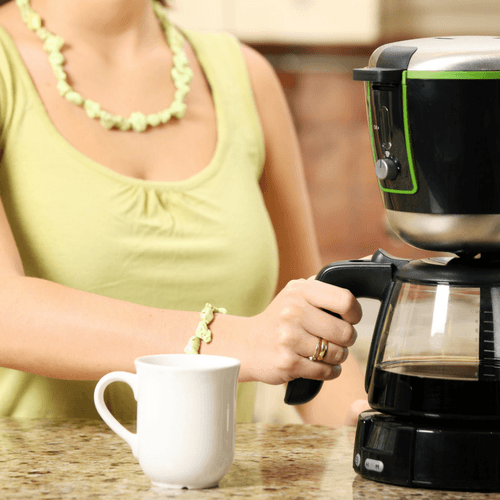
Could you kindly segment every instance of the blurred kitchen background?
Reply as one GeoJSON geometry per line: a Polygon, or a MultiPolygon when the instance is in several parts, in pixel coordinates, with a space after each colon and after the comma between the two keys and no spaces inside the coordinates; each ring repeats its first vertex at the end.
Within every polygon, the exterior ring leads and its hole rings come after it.
{"type": "MultiPolygon", "coordinates": [[[[500,35],[500,4],[496,0],[221,0],[171,0],[172,17],[181,27],[229,31],[262,53],[273,65],[282,83],[293,115],[301,146],[323,263],[362,257],[382,248],[398,257],[417,258],[430,254],[410,247],[392,235],[387,223],[376,180],[368,132],[362,83],[352,81],[352,68],[365,66],[372,51],[384,43],[420,37],[455,35],[500,35]]],[[[269,387],[259,386],[255,419],[269,422],[299,422],[294,410],[283,404],[284,387],[269,387]]],[[[358,328],[359,340],[350,352],[364,365],[379,302],[363,300],[364,318],[358,328]]]]}

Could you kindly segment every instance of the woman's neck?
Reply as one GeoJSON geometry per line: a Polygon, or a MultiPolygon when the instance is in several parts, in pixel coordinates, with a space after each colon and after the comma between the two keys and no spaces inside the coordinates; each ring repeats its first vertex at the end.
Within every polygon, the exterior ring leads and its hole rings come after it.
{"type": "Polygon", "coordinates": [[[163,34],[158,21],[153,11],[150,0],[30,0],[31,6],[41,17],[46,27],[52,32],[61,36],[70,44],[84,44],[93,50],[98,50],[104,54],[119,51],[139,51],[157,44],[159,39],[164,39],[163,34]]]}

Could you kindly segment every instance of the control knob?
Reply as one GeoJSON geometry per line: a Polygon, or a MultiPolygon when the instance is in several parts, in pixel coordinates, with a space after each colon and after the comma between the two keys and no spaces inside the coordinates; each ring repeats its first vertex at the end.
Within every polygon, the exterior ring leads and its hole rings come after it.
{"type": "Polygon", "coordinates": [[[385,159],[380,159],[376,162],[375,169],[376,176],[381,180],[392,180],[396,179],[399,173],[399,161],[395,158],[383,158],[385,159]]]}

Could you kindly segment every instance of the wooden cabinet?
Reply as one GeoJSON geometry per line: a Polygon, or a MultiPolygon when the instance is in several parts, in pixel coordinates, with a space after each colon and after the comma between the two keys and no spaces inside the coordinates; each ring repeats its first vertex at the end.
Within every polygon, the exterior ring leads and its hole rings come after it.
{"type": "Polygon", "coordinates": [[[263,41],[296,44],[305,44],[309,43],[328,44],[332,43],[359,44],[373,43],[378,37],[379,29],[378,0],[358,0],[354,1],[334,0],[266,0],[255,1],[243,0],[236,0],[234,4],[234,23],[233,28],[238,36],[246,40],[258,42],[263,41]]]}
{"type": "Polygon", "coordinates": [[[171,16],[179,25],[189,28],[208,30],[223,30],[231,32],[244,41],[257,43],[338,45],[374,45],[399,39],[445,35],[495,35],[499,32],[500,12],[497,0],[405,0],[171,0],[172,6],[171,16]]]}
{"type": "Polygon", "coordinates": [[[224,30],[224,25],[225,13],[224,9],[226,0],[169,0],[170,12],[169,16],[172,21],[185,28],[197,29],[202,30],[219,31],[224,30]]]}
{"type": "Polygon", "coordinates": [[[383,0],[381,6],[382,34],[383,41],[449,35],[498,35],[500,30],[500,10],[498,0],[383,0]]]}
{"type": "Polygon", "coordinates": [[[370,44],[376,41],[379,35],[380,17],[379,13],[381,0],[358,0],[354,1],[336,0],[176,0],[172,8],[171,18],[181,26],[188,28],[229,31],[245,42],[295,44],[370,44]]]}

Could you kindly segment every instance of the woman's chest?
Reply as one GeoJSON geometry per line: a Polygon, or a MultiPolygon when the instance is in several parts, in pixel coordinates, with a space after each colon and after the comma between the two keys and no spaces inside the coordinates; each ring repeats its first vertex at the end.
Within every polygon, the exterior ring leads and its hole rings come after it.
{"type": "MultiPolygon", "coordinates": [[[[83,106],[79,106],[61,96],[57,89],[57,81],[44,51],[34,43],[20,41],[18,48],[37,93],[51,124],[62,138],[84,156],[122,175],[151,181],[177,181],[188,179],[202,170],[209,164],[216,150],[218,139],[218,118],[208,81],[191,48],[186,46],[194,76],[185,100],[187,111],[182,119],[172,118],[166,123],[155,127],[149,127],[143,132],[107,130],[98,119],[89,117],[83,106]]],[[[99,104],[100,108],[113,114],[128,117],[133,113],[156,114],[168,108],[174,99],[175,89],[170,74],[171,67],[160,59],[137,67],[129,66],[113,68],[86,61],[71,60],[68,56],[68,81],[83,97],[99,104]]]]}
{"type": "Polygon", "coordinates": [[[182,190],[152,183],[128,182],[85,168],[48,157],[38,162],[24,155],[12,156],[9,148],[8,157],[12,160],[1,165],[0,186],[2,199],[22,258],[26,273],[80,289],[159,307],[183,308],[188,305],[177,300],[207,301],[207,289],[215,302],[230,305],[233,313],[246,301],[252,305],[248,312],[261,310],[272,297],[277,280],[277,248],[273,229],[266,210],[252,166],[242,163],[239,171],[223,165],[202,183],[191,189],[182,190]],[[229,284],[233,291],[231,297],[226,296],[229,284]]]}
{"type": "MultiPolygon", "coordinates": [[[[61,137],[84,156],[122,175],[150,181],[179,181],[187,179],[204,169],[210,162],[215,152],[218,138],[216,113],[211,100],[198,98],[186,99],[188,108],[184,117],[180,120],[173,118],[167,123],[154,128],[150,127],[142,133],[132,131],[106,130],[98,120],[89,118],[83,109],[68,102],[50,90],[50,86],[37,85],[40,97],[50,120],[61,137]]],[[[102,99],[101,105],[104,110],[106,100],[102,99]]],[[[137,110],[144,109],[139,101],[137,110]]]]}

